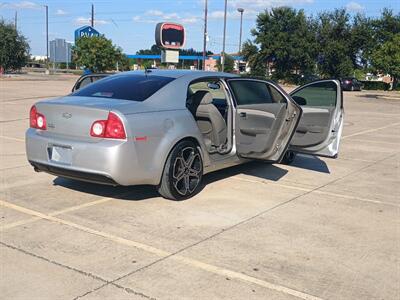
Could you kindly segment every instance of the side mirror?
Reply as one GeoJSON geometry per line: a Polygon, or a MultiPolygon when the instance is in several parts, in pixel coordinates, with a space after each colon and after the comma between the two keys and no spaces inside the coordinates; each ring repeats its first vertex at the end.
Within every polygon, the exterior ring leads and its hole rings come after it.
{"type": "Polygon", "coordinates": [[[307,104],[307,102],[305,98],[298,96],[292,96],[293,99],[298,105],[303,106],[307,104]]]}
{"type": "Polygon", "coordinates": [[[220,89],[220,85],[217,83],[209,83],[207,84],[208,88],[209,88],[213,90],[216,90],[220,89]]]}

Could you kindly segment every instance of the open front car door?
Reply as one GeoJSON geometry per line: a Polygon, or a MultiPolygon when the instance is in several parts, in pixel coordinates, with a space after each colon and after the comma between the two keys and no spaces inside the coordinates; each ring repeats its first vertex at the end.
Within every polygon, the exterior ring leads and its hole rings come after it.
{"type": "Polygon", "coordinates": [[[343,97],[340,82],[336,80],[322,80],[307,84],[296,89],[290,95],[297,104],[301,106],[303,113],[294,135],[290,143],[289,149],[295,152],[310,154],[321,156],[336,158],[339,151],[339,145],[342,132],[344,115],[343,104],[343,97]]]}
{"type": "Polygon", "coordinates": [[[269,82],[259,80],[251,79],[232,78],[227,80],[236,105],[235,116],[235,139],[237,154],[242,157],[246,158],[261,159],[273,162],[279,162],[282,158],[287,149],[292,136],[294,133],[301,116],[301,108],[277,86],[269,82]]]}

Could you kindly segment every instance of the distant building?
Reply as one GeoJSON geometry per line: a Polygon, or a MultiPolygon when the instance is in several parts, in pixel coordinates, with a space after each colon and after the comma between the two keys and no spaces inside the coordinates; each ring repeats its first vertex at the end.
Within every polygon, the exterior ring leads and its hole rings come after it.
{"type": "Polygon", "coordinates": [[[205,71],[218,71],[218,63],[217,58],[212,55],[208,55],[205,61],[205,71]]]}
{"type": "Polygon", "coordinates": [[[72,44],[68,42],[67,43],[65,39],[57,39],[50,41],[49,45],[50,55],[50,62],[55,63],[70,63],[71,61],[72,48],[72,44]]]}

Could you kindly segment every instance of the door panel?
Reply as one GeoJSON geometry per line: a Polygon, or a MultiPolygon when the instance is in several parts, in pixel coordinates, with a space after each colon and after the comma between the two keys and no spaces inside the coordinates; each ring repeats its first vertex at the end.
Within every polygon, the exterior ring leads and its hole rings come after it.
{"type": "Polygon", "coordinates": [[[290,145],[303,147],[307,146],[311,146],[319,144],[323,142],[328,134],[329,126],[329,121],[333,112],[333,110],[329,108],[323,108],[303,107],[303,114],[295,133],[291,141],[290,145]]]}
{"type": "Polygon", "coordinates": [[[235,136],[237,152],[241,157],[262,159],[274,162],[280,160],[287,147],[289,141],[301,114],[301,109],[289,100],[270,83],[264,81],[247,79],[229,79],[228,83],[236,102],[235,125],[235,136]]]}
{"type": "Polygon", "coordinates": [[[290,150],[298,152],[331,157],[336,157],[338,153],[341,133],[341,129],[343,122],[343,101],[340,83],[335,80],[323,80],[314,82],[299,88],[291,93],[292,98],[302,107],[303,113],[295,133],[290,143],[290,150]]]}
{"type": "Polygon", "coordinates": [[[250,105],[238,107],[237,112],[238,117],[236,121],[237,134],[238,144],[238,150],[240,150],[242,154],[254,152],[263,152],[267,151],[272,147],[273,141],[278,134],[280,120],[284,117],[287,105],[279,103],[271,103],[262,105],[258,104],[256,109],[248,106],[250,105]]]}

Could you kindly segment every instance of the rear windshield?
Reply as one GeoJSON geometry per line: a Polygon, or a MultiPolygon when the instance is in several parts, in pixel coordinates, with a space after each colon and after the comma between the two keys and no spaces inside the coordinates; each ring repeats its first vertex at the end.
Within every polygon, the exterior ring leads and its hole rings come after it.
{"type": "Polygon", "coordinates": [[[78,96],[97,97],[119,99],[137,101],[144,101],[175,78],[161,76],[129,75],[119,75],[117,76],[110,76],[86,86],[70,95],[73,96],[78,96]]]}

